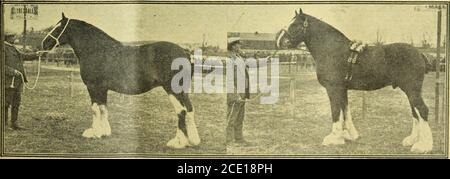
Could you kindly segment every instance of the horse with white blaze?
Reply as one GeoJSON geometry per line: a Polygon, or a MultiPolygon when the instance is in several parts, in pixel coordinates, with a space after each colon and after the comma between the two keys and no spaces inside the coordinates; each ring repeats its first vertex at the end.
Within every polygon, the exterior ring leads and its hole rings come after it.
{"type": "Polygon", "coordinates": [[[345,144],[345,140],[356,140],[360,135],[353,124],[350,107],[348,103],[348,90],[360,90],[367,91],[376,90],[390,85],[394,88],[399,87],[407,96],[410,104],[412,115],[412,133],[402,141],[404,146],[412,146],[411,151],[415,153],[426,153],[431,151],[433,146],[432,132],[428,123],[428,108],[424,102],[421,94],[427,62],[425,57],[417,49],[410,45],[405,43],[396,43],[374,46],[370,46],[363,50],[359,50],[358,55],[357,62],[348,62],[348,60],[355,51],[351,45],[355,44],[342,33],[330,25],[312,16],[306,14],[300,9],[299,13],[296,11],[292,22],[288,28],[281,31],[277,37],[277,47],[295,49],[303,41],[316,62],[316,70],[318,81],[326,90],[330,101],[332,117],[332,129],[330,134],[323,139],[322,145],[334,145],[345,144]]]}

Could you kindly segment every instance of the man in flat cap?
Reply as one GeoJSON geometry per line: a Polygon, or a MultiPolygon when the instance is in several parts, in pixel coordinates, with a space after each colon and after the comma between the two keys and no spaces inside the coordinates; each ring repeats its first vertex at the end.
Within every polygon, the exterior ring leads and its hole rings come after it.
{"type": "MultiPolygon", "coordinates": [[[[233,64],[234,68],[233,70],[234,76],[234,84],[229,84],[234,86],[235,91],[230,92],[229,90],[227,93],[227,107],[228,105],[227,115],[226,141],[227,145],[236,144],[240,145],[247,146],[251,145],[251,143],[245,140],[243,134],[243,123],[245,116],[245,104],[246,100],[250,98],[249,91],[249,77],[248,70],[247,66],[244,66],[245,72],[243,73],[241,72],[242,68],[240,68],[233,64]],[[243,93],[238,91],[238,75],[243,75],[241,74],[245,74],[245,92],[243,93]]],[[[244,59],[241,54],[241,42],[239,38],[228,38],[228,44],[229,58],[233,63],[238,65],[236,61],[244,62],[244,59]]]]}
{"type": "Polygon", "coordinates": [[[5,94],[5,98],[6,104],[4,108],[5,116],[5,126],[9,125],[8,124],[8,111],[11,107],[11,128],[14,130],[24,129],[18,125],[18,116],[21,99],[21,95],[23,88],[23,82],[27,82],[24,68],[23,63],[25,61],[33,60],[38,58],[38,54],[34,53],[24,53],[18,50],[14,45],[15,35],[10,32],[5,32],[4,50],[5,68],[5,78],[4,82],[5,94]]]}

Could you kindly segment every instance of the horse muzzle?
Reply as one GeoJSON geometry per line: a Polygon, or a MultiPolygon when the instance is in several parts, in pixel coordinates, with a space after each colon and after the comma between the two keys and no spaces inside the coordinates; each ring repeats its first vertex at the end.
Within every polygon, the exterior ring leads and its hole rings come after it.
{"type": "Polygon", "coordinates": [[[277,49],[287,49],[291,47],[292,45],[289,39],[289,36],[286,30],[282,29],[284,30],[281,30],[278,34],[276,38],[276,45],[277,49]]]}

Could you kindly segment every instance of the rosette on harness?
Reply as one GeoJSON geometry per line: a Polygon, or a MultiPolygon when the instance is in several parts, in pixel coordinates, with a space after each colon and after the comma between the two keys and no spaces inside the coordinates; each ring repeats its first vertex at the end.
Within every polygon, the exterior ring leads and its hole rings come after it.
{"type": "Polygon", "coordinates": [[[362,42],[353,42],[350,48],[351,53],[347,60],[348,67],[347,69],[347,73],[345,79],[347,81],[351,81],[352,79],[352,69],[354,65],[358,63],[358,55],[364,51],[366,49],[367,45],[368,44],[362,44],[362,42]]]}

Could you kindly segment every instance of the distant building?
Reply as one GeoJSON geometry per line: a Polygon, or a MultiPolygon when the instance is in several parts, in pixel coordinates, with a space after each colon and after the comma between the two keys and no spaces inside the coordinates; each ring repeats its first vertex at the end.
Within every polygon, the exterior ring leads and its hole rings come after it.
{"type": "Polygon", "coordinates": [[[242,32],[229,32],[227,37],[238,37],[241,39],[242,43],[242,49],[263,50],[274,50],[276,49],[275,42],[276,34],[272,33],[262,33],[256,32],[252,33],[242,32]]]}
{"type": "Polygon", "coordinates": [[[309,54],[307,51],[306,47],[304,44],[300,44],[299,48],[295,49],[287,49],[283,50],[279,49],[276,48],[276,34],[274,33],[263,33],[255,32],[251,33],[247,32],[230,32],[227,34],[228,38],[233,37],[239,37],[242,43],[242,47],[241,47],[243,51],[252,53],[260,51],[271,52],[275,52],[276,50],[278,54],[284,53],[289,54],[309,54]]]}

